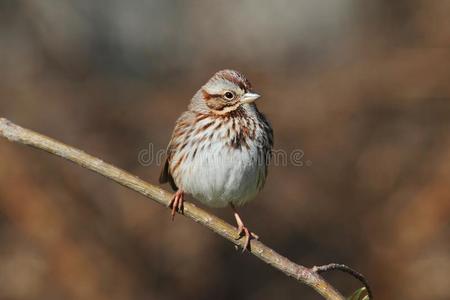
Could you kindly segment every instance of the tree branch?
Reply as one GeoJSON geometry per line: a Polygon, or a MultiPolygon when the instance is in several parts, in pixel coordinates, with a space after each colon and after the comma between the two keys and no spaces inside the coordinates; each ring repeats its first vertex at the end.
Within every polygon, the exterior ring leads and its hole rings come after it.
{"type": "MultiPolygon", "coordinates": [[[[0,135],[11,141],[31,146],[51,153],[73,162],[83,167],[100,174],[157,202],[162,205],[167,206],[172,197],[170,193],[158,187],[148,183],[116,167],[86,153],[45,136],[14,124],[4,118],[0,118],[0,135]]],[[[258,258],[287,275],[311,287],[326,299],[331,300],[344,300],[344,297],[318,274],[315,270],[296,264],[285,257],[279,254],[259,241],[252,240],[250,252],[258,258]]],[[[205,226],[238,246],[243,247],[244,241],[236,239],[237,235],[237,229],[215,216],[197,207],[191,203],[185,203],[184,208],[184,215],[192,220],[205,226]]]]}

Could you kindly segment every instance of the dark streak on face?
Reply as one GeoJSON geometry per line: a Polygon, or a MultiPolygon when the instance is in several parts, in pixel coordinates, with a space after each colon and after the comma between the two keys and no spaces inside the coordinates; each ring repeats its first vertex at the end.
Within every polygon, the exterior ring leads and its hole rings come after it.
{"type": "Polygon", "coordinates": [[[233,101],[231,101],[223,99],[222,95],[218,94],[211,94],[207,92],[207,91],[203,89],[202,94],[206,104],[209,108],[213,110],[220,111],[224,110],[226,107],[230,107],[236,105],[238,102],[237,98],[233,101]]]}
{"type": "Polygon", "coordinates": [[[203,98],[207,101],[213,98],[217,98],[222,96],[223,95],[215,94],[210,94],[205,90],[204,89],[202,90],[203,98]]]}

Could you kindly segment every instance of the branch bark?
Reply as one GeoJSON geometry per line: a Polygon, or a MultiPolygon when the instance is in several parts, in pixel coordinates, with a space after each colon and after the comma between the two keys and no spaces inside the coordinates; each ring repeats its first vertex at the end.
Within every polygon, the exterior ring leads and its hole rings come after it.
{"type": "MultiPolygon", "coordinates": [[[[21,127],[3,118],[0,118],[0,135],[11,141],[31,146],[61,157],[110,179],[147,197],[157,202],[162,205],[167,206],[172,197],[172,194],[156,186],[146,182],[129,173],[88,154],[82,151],[35,132],[21,127]]],[[[345,298],[332,286],[321,277],[315,270],[296,264],[259,241],[252,239],[250,252],[258,258],[292,278],[311,287],[325,299],[332,300],[344,300],[345,298]]],[[[231,225],[191,203],[186,202],[184,206],[184,215],[208,228],[238,246],[243,247],[244,241],[236,239],[237,235],[237,230],[231,225]]]]}

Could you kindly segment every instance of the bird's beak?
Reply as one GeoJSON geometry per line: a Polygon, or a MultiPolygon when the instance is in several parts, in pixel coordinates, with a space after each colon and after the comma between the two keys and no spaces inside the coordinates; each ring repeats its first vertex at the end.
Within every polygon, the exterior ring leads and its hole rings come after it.
{"type": "Polygon", "coordinates": [[[241,98],[241,102],[244,103],[251,103],[260,98],[260,95],[256,93],[246,92],[241,98]]]}

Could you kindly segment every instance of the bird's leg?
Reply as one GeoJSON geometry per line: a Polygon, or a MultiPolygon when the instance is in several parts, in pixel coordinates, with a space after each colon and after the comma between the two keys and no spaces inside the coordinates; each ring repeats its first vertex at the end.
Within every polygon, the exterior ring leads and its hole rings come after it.
{"type": "Polygon", "coordinates": [[[244,236],[245,240],[244,244],[243,251],[248,250],[250,250],[250,239],[254,238],[255,239],[259,239],[259,237],[255,234],[254,233],[249,231],[248,229],[244,224],[237,210],[233,204],[230,204],[230,206],[234,212],[234,216],[236,220],[238,227],[238,231],[239,237],[236,239],[239,239],[244,236]]]}
{"type": "Polygon", "coordinates": [[[183,191],[179,189],[174,195],[169,204],[168,207],[172,209],[171,211],[171,215],[172,221],[174,220],[176,211],[177,211],[180,213],[184,213],[184,193],[183,191]]]}

